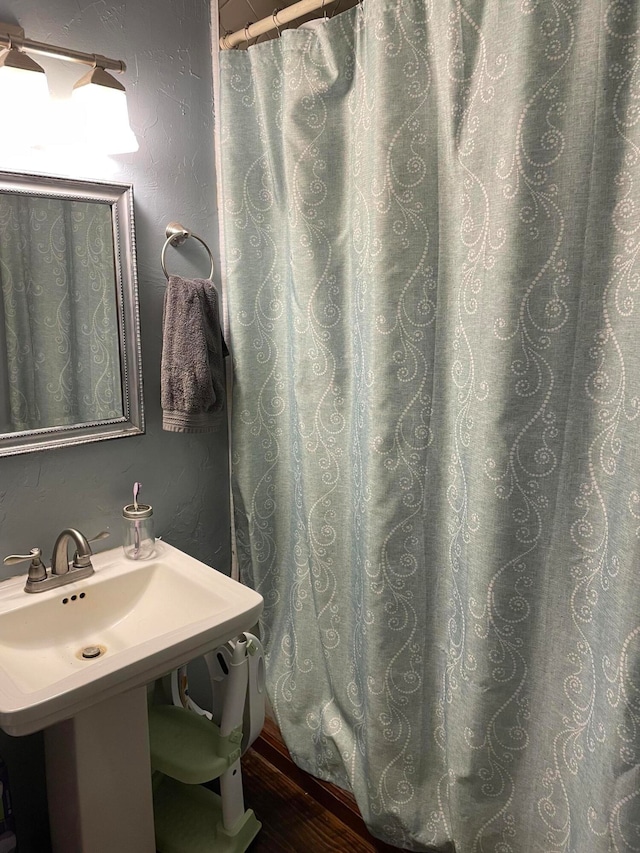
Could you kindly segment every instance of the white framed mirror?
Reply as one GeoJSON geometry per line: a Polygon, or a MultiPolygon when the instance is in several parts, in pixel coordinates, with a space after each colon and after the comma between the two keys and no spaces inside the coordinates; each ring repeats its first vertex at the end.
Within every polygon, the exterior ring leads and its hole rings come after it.
{"type": "Polygon", "coordinates": [[[0,456],[144,433],[139,317],[132,185],[27,174],[0,172],[0,456]]]}

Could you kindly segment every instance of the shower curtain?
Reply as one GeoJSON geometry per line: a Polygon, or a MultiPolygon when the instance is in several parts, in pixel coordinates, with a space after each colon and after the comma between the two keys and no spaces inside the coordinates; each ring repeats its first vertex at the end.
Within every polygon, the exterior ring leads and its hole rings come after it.
{"type": "Polygon", "coordinates": [[[0,398],[0,431],[17,431],[65,426],[122,417],[123,409],[119,355],[119,330],[111,215],[111,207],[106,204],[2,193],[0,197],[0,282],[2,302],[0,311],[3,327],[0,331],[8,387],[7,402],[0,398]]]}
{"type": "Polygon", "coordinates": [[[640,329],[640,14],[636,0],[364,0],[359,6],[311,28],[284,31],[279,39],[221,54],[220,130],[228,312],[234,367],[232,451],[237,552],[242,579],[263,593],[268,694],[286,742],[300,767],[352,790],[373,834],[400,848],[467,853],[615,853],[640,849],[640,329]]]}

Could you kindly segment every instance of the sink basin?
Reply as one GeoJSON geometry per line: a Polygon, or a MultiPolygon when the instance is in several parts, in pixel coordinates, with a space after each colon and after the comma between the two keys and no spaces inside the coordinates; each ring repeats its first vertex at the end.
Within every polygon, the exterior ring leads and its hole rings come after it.
{"type": "Polygon", "coordinates": [[[255,625],[262,609],[262,596],[166,543],[158,541],[154,557],[144,561],[126,560],[120,547],[93,556],[94,576],[32,596],[23,591],[25,576],[13,578],[0,584],[0,727],[12,735],[25,735],[52,725],[117,694],[148,683],[255,625]],[[81,655],[86,650],[99,656],[86,659],[81,655]]]}

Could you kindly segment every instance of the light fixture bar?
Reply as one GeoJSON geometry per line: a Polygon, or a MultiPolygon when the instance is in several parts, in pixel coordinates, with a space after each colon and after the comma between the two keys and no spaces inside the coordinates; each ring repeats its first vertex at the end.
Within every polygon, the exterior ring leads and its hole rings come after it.
{"type": "Polygon", "coordinates": [[[117,72],[123,72],[127,69],[124,61],[103,56],[76,51],[42,42],[25,38],[24,31],[21,27],[0,22],[0,49],[14,48],[37,54],[93,66],[97,65],[104,69],[117,72]]]}

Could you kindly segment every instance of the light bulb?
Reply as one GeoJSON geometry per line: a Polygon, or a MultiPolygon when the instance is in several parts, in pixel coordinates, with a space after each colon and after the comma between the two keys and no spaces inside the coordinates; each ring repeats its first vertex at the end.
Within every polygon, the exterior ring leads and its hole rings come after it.
{"type": "Polygon", "coordinates": [[[27,148],[36,146],[41,143],[49,107],[49,92],[44,70],[23,52],[11,48],[0,57],[0,100],[5,118],[0,135],[0,147],[7,149],[27,148]]]}
{"type": "Polygon", "coordinates": [[[77,118],[77,125],[86,145],[103,154],[116,154],[138,151],[138,142],[130,126],[127,106],[126,93],[123,86],[103,69],[96,67],[75,84],[72,95],[72,102],[77,118]]]}

